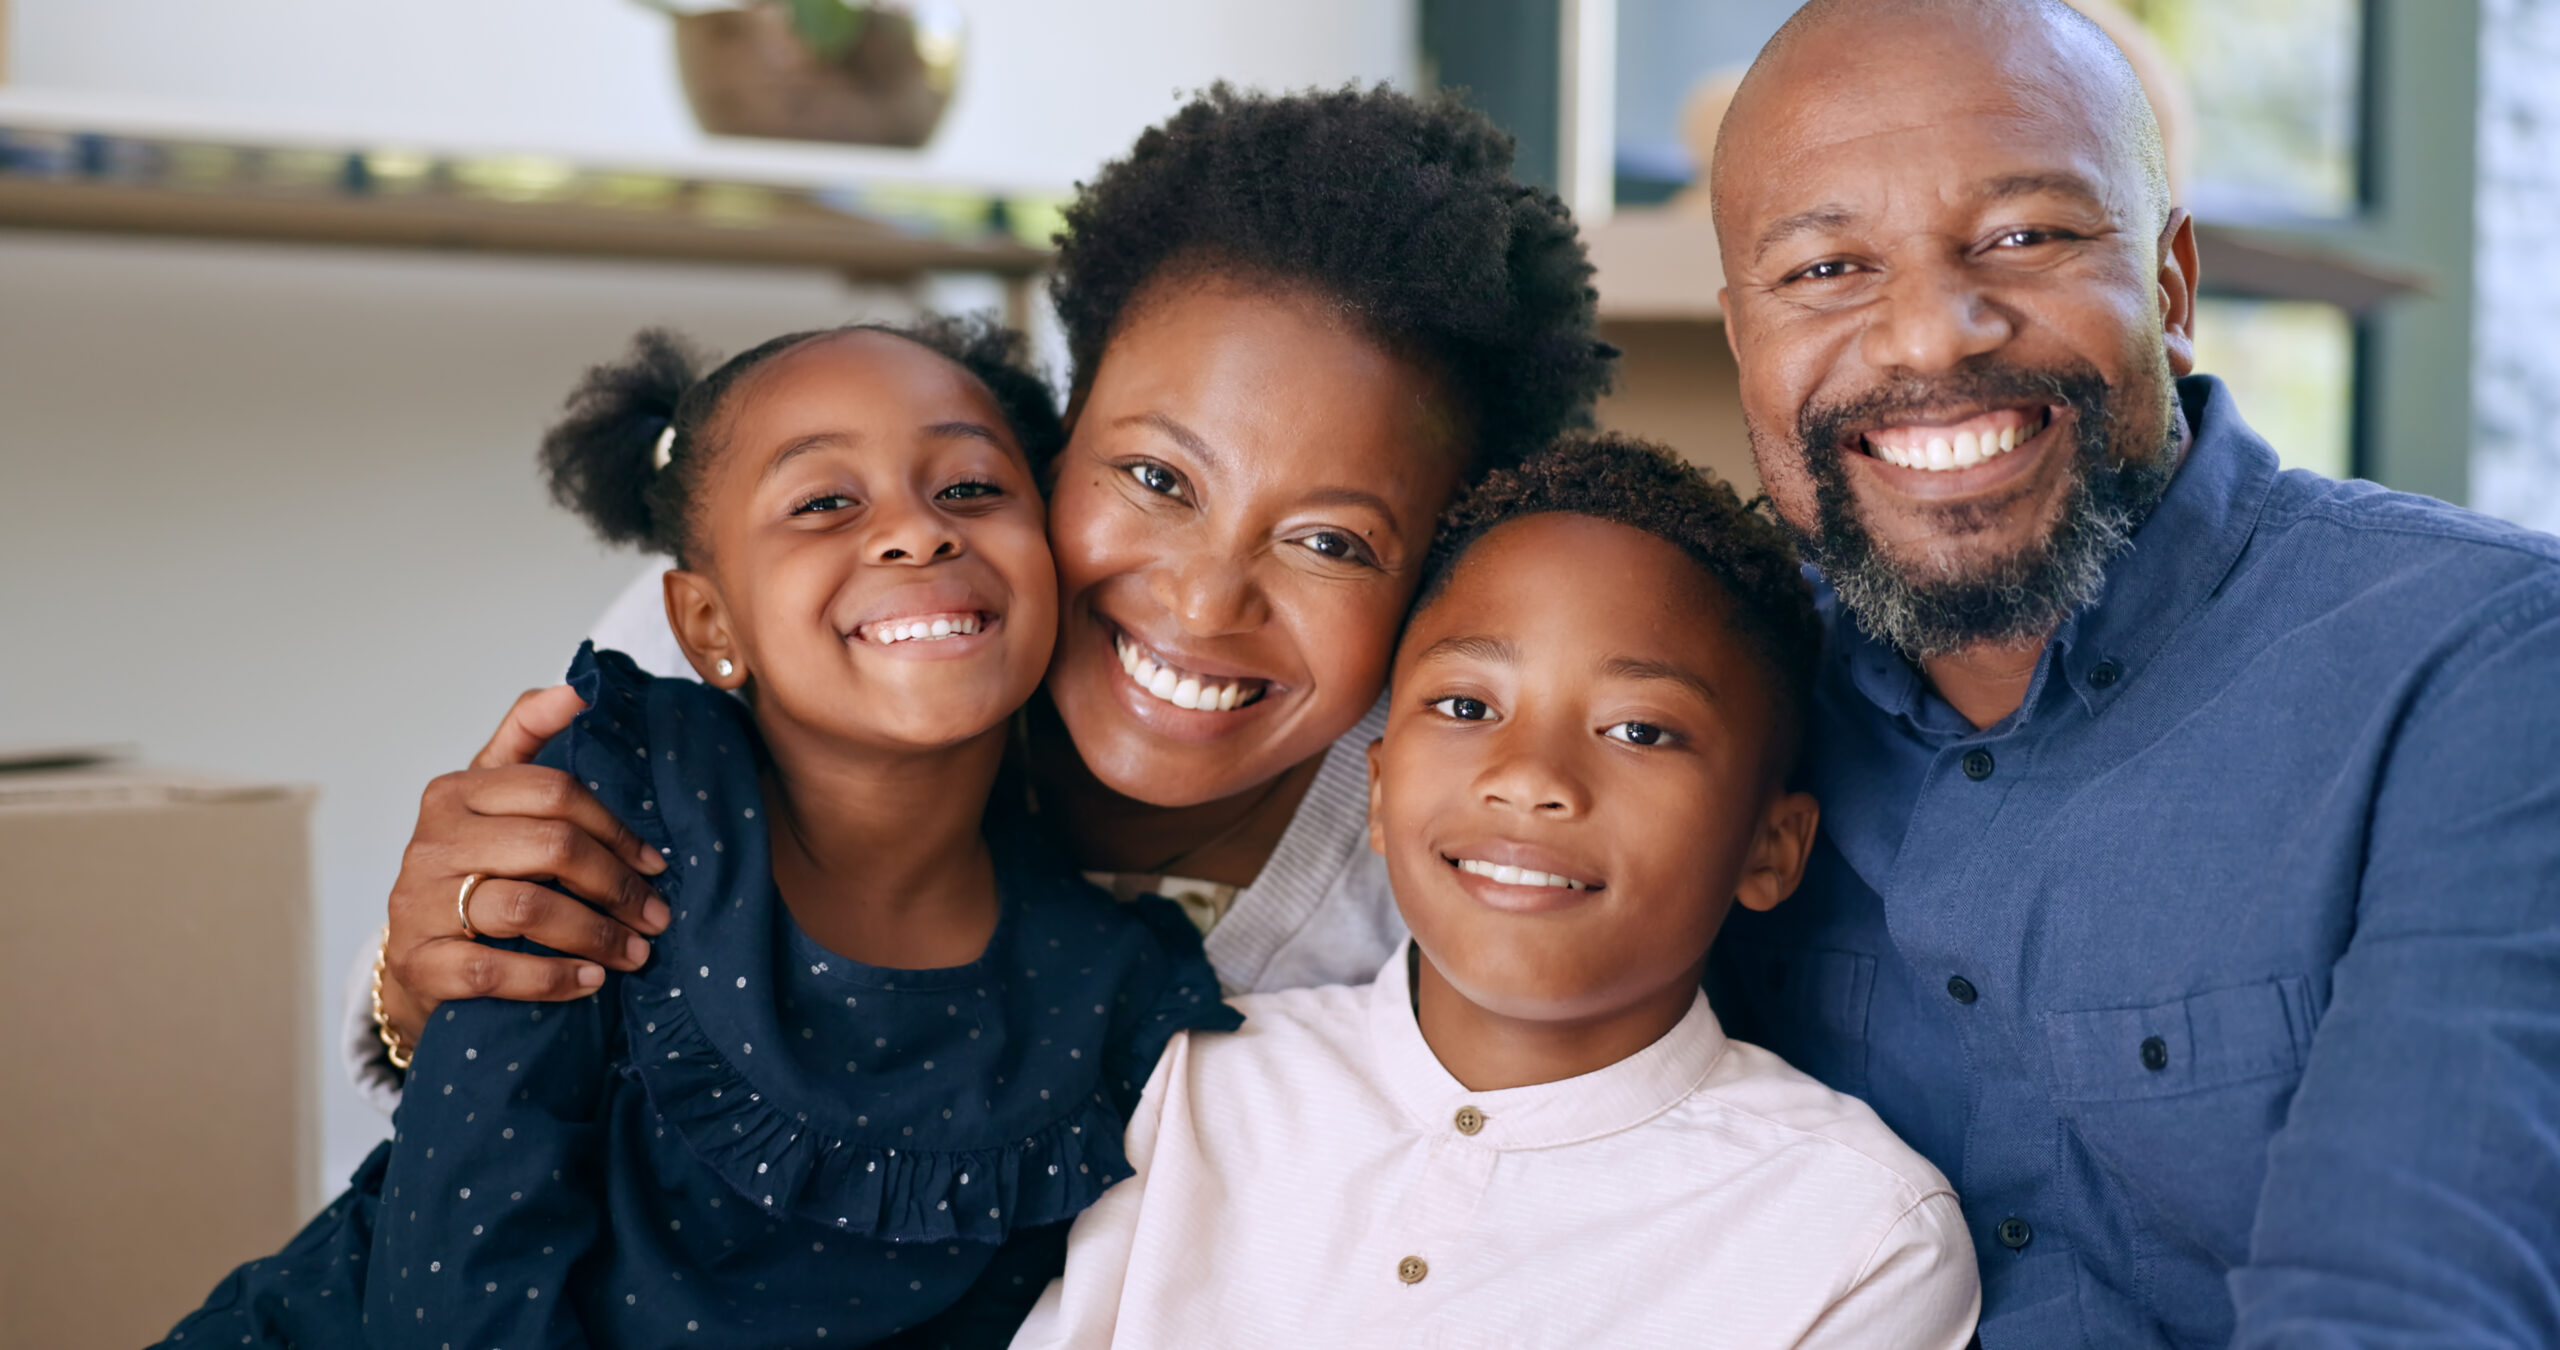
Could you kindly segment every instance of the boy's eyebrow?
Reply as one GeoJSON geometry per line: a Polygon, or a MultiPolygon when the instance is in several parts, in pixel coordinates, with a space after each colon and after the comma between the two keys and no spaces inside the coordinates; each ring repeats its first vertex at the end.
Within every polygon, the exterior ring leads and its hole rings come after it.
{"type": "Polygon", "coordinates": [[[1614,657],[1605,662],[1603,668],[1606,673],[1615,677],[1647,681],[1667,681],[1687,687],[1710,703],[1720,703],[1721,699],[1713,685],[1693,671],[1670,663],[1629,657],[1614,657]]]}
{"type": "Polygon", "coordinates": [[[1418,662],[1446,655],[1516,665],[1520,658],[1519,647],[1507,639],[1478,635],[1456,635],[1440,639],[1417,656],[1418,662]]]}

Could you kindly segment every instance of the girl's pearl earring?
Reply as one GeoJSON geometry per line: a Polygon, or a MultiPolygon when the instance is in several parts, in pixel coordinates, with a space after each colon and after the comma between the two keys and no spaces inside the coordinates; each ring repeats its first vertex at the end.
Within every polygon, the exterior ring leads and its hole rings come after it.
{"type": "Polygon", "coordinates": [[[727,677],[733,674],[734,667],[731,661],[725,658],[721,658],[716,661],[716,672],[723,677],[727,677]]]}

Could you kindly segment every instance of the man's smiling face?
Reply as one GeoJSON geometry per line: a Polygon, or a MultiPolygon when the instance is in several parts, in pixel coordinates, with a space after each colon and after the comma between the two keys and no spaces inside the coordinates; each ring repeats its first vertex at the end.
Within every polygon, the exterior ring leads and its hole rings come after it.
{"type": "Polygon", "coordinates": [[[1738,96],[1717,155],[1714,198],[1728,284],[1724,300],[1756,462],[1774,503],[1868,630],[1921,658],[1982,642],[2034,641],[2095,594],[2104,568],[2165,489],[2184,439],[2173,379],[2192,368],[2193,234],[2183,212],[2170,211],[2141,134],[2149,113],[2132,74],[2096,32],[2029,2],[1851,3],[1819,4],[1773,43],[1738,96]]]}

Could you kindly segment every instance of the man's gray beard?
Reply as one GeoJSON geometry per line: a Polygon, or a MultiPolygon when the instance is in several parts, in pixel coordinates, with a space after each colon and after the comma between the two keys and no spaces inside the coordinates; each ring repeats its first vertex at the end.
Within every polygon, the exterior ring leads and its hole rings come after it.
{"type": "Polygon", "coordinates": [[[2103,594],[2108,565],[2131,546],[2136,532],[2164,496],[2180,459],[2179,410],[2174,384],[2165,380],[2163,443],[2144,455],[2116,455],[2120,440],[2106,384],[2091,371],[2026,378],[2075,409],[2076,443],[2071,488],[2058,522],[2040,541],[1989,566],[1953,574],[1889,559],[1860,520],[1841,462],[1840,435],[1824,426],[1842,418],[1809,413],[1799,426],[1799,446],[1815,484],[1818,521],[1813,532],[1792,526],[1804,550],[1865,633],[1917,662],[1979,644],[2012,645],[2038,640],[2103,594]]]}

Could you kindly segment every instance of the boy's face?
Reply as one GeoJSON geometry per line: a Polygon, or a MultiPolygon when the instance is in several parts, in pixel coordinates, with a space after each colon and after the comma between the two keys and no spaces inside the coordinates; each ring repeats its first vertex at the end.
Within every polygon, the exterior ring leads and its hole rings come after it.
{"type": "Polygon", "coordinates": [[[1732,900],[1767,909],[1793,889],[1814,831],[1812,799],[1782,792],[1773,772],[1776,706],[1765,669],[1731,628],[1725,591],[1674,544],[1630,527],[1572,514],[1538,514],[1497,526],[1467,552],[1440,595],[1414,618],[1399,650],[1387,731],[1371,753],[1371,844],[1386,860],[1399,906],[1430,966],[1469,1002],[1501,1017],[1548,1023],[1599,1019],[1694,989],[1710,942],[1732,900]]]}

